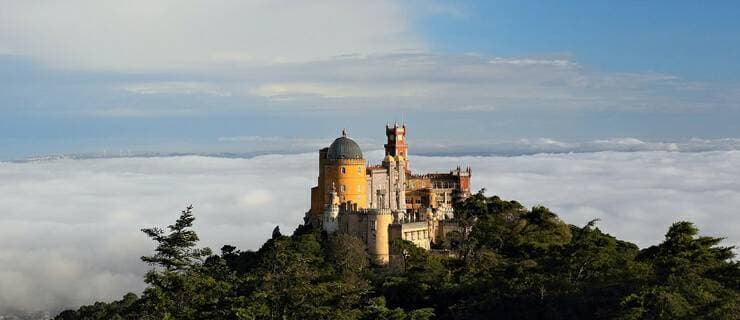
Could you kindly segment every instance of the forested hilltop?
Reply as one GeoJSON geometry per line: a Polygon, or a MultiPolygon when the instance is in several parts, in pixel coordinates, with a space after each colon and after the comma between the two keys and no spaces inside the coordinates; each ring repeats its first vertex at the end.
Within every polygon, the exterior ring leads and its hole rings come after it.
{"type": "Polygon", "coordinates": [[[702,236],[691,222],[676,222],[668,230],[661,244],[640,250],[636,245],[601,232],[594,221],[584,226],[568,225],[545,207],[524,208],[520,203],[487,196],[482,191],[455,206],[455,212],[463,231],[452,235],[434,251],[428,252],[404,240],[392,243],[393,251],[401,254],[402,262],[386,268],[372,266],[360,239],[345,235],[329,235],[301,226],[290,236],[285,236],[276,228],[271,238],[257,251],[242,251],[226,244],[218,255],[197,246],[198,237],[192,228],[194,218],[189,207],[168,230],[156,228],[142,230],[159,245],[153,254],[141,259],[157,267],[144,276],[148,286],[141,296],[130,293],[118,301],[96,304],[62,312],[55,319],[497,319],[740,319],[740,266],[733,258],[733,248],[720,246],[721,238],[702,236]]]}

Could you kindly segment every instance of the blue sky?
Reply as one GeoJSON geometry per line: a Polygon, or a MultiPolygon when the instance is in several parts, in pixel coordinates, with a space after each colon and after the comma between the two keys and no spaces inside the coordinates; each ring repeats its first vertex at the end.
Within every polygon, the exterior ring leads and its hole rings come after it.
{"type": "Polygon", "coordinates": [[[422,18],[420,24],[434,44],[435,49],[447,52],[483,52],[488,54],[508,56],[547,54],[561,54],[573,56],[580,62],[599,70],[637,72],[651,71],[704,80],[737,82],[740,78],[740,66],[737,62],[740,55],[740,46],[737,37],[740,26],[740,5],[735,1],[715,1],[709,2],[689,1],[553,1],[525,2],[524,1],[473,1],[460,5],[459,15],[439,15],[422,18]]]}
{"type": "Polygon", "coordinates": [[[0,13],[0,120],[0,160],[59,153],[144,152],[285,152],[314,150],[315,144],[295,144],[301,139],[330,140],[342,127],[371,147],[379,146],[385,122],[408,121],[419,152],[433,153],[459,141],[481,141],[463,152],[488,152],[490,144],[536,139],[584,141],[630,137],[646,141],[684,141],[692,138],[715,139],[740,137],[740,40],[740,5],[733,1],[696,2],[692,1],[581,1],[543,2],[501,1],[322,2],[240,1],[134,1],[123,6],[120,2],[79,0],[60,3],[33,1],[2,1],[0,13]]]}

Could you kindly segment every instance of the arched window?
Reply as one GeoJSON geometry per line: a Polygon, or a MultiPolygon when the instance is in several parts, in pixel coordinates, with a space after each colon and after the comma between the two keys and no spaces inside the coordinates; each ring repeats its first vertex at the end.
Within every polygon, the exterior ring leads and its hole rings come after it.
{"type": "Polygon", "coordinates": [[[346,190],[345,185],[340,185],[340,192],[345,192],[346,190]]]}
{"type": "Polygon", "coordinates": [[[344,167],[341,168],[341,173],[344,174],[346,173],[346,168],[344,167]]]}
{"type": "Polygon", "coordinates": [[[360,173],[362,173],[362,167],[360,166],[357,167],[357,172],[360,173]]]}

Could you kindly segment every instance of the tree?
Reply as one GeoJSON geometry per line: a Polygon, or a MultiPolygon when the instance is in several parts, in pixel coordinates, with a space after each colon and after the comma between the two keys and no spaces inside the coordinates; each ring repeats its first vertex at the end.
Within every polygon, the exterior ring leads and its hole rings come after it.
{"type": "Polygon", "coordinates": [[[354,236],[343,234],[332,234],[328,240],[327,257],[329,262],[333,264],[336,269],[339,273],[358,273],[364,271],[369,265],[369,258],[365,246],[361,240],[354,236]]]}
{"type": "Polygon", "coordinates": [[[201,262],[203,258],[212,254],[210,248],[195,248],[199,239],[195,231],[191,229],[195,218],[192,213],[193,206],[191,205],[182,211],[180,216],[173,225],[168,226],[170,233],[165,235],[164,230],[158,227],[141,229],[141,231],[158,243],[155,254],[151,256],[142,256],[141,260],[151,265],[160,266],[169,271],[182,271],[188,269],[201,262]]]}
{"type": "Polygon", "coordinates": [[[218,303],[220,296],[227,295],[231,288],[231,284],[227,282],[218,280],[201,268],[203,259],[211,254],[211,250],[207,248],[197,248],[198,237],[192,226],[195,219],[192,213],[192,204],[180,213],[181,214],[174,224],[168,226],[169,233],[165,234],[164,230],[158,227],[142,229],[144,233],[158,243],[154,255],[141,257],[143,262],[163,268],[151,270],[145,275],[145,282],[151,285],[145,291],[143,296],[144,306],[151,318],[174,319],[187,319],[214,318],[220,311],[218,303]]]}
{"type": "Polygon", "coordinates": [[[697,236],[698,230],[692,223],[683,221],[672,224],[667,233],[663,243],[643,250],[638,259],[651,263],[652,269],[651,280],[643,287],[623,300],[624,311],[622,319],[724,319],[733,320],[740,319],[740,294],[737,286],[740,273],[740,267],[737,261],[732,261],[734,247],[720,247],[721,238],[697,236]]]}

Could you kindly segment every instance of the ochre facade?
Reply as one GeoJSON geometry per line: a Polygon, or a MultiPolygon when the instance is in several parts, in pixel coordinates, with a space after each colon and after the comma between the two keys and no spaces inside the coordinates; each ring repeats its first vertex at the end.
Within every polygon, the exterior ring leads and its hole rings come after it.
{"type": "MultiPolygon", "coordinates": [[[[324,177],[324,182],[323,184],[324,190],[328,190],[335,186],[340,202],[350,202],[358,204],[359,207],[363,208],[367,207],[366,176],[366,165],[364,160],[344,160],[328,161],[323,165],[324,177]]],[[[328,193],[324,193],[323,203],[327,203],[329,199],[328,193]]]]}
{"type": "Polygon", "coordinates": [[[339,232],[356,236],[366,244],[368,251],[378,264],[387,264],[393,255],[390,245],[396,239],[408,240],[422,248],[430,249],[433,242],[443,239],[449,231],[456,229],[453,204],[469,196],[471,170],[458,168],[447,173],[413,174],[410,169],[406,136],[407,130],[406,125],[386,125],[387,142],[384,146],[385,156],[380,165],[368,166],[359,146],[343,132],[330,146],[319,151],[319,171],[317,185],[311,189],[311,208],[306,214],[306,223],[319,227],[328,232],[339,232]]]}

